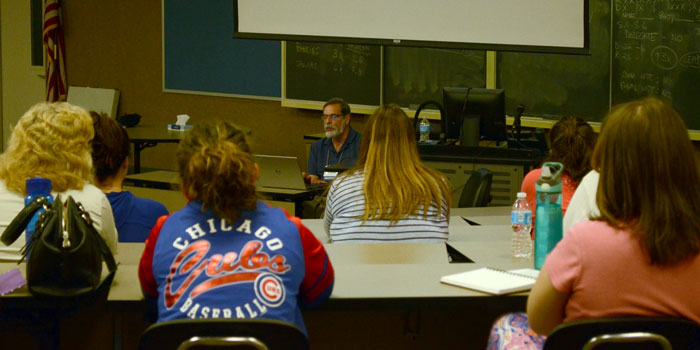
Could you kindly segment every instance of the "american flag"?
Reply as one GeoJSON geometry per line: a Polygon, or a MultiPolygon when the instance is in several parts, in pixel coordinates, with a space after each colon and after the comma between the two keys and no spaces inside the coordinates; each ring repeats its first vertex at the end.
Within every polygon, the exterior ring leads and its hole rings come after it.
{"type": "Polygon", "coordinates": [[[43,44],[46,49],[46,53],[48,61],[46,65],[46,87],[47,95],[46,100],[51,102],[58,101],[65,101],[67,93],[67,84],[65,68],[65,50],[59,0],[44,0],[43,33],[43,44]]]}

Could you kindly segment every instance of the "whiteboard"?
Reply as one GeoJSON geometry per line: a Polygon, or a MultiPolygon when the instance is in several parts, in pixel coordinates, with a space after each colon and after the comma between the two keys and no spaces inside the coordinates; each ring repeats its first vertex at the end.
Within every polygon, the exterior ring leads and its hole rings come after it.
{"type": "Polygon", "coordinates": [[[69,86],[67,97],[67,102],[81,107],[88,111],[95,111],[101,114],[105,113],[114,118],[116,117],[119,98],[119,90],[113,89],[97,88],[85,87],[69,86]]]}
{"type": "Polygon", "coordinates": [[[555,50],[582,50],[587,48],[587,26],[588,0],[433,0],[429,1],[383,0],[354,0],[350,2],[337,0],[236,0],[235,19],[237,37],[311,40],[322,38],[326,41],[378,40],[383,44],[426,46],[449,46],[453,44],[467,44],[484,47],[521,49],[550,47],[555,50]]]}

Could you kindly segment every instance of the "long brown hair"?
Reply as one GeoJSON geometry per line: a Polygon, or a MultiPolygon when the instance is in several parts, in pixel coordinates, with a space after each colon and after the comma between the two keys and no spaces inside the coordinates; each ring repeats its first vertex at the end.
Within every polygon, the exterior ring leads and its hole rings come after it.
{"type": "Polygon", "coordinates": [[[596,135],[591,126],[584,120],[578,117],[572,116],[565,116],[556,123],[549,132],[550,150],[550,155],[546,161],[559,162],[564,165],[564,171],[577,183],[591,170],[590,159],[596,140],[596,135]]]}
{"type": "Polygon", "coordinates": [[[350,173],[364,172],[364,188],[365,208],[362,220],[391,220],[392,224],[404,217],[417,214],[418,209],[423,208],[425,218],[430,204],[434,203],[438,208],[438,212],[444,210],[449,214],[451,199],[451,187],[449,181],[439,172],[423,166],[418,155],[414,130],[405,112],[398,105],[390,104],[376,108],[366,124],[360,148],[357,168],[350,173]]]}
{"type": "Polygon", "coordinates": [[[668,105],[654,97],[622,104],[612,108],[604,120],[600,135],[592,157],[592,165],[600,174],[596,199],[601,215],[596,219],[605,221],[613,227],[629,230],[640,238],[647,250],[653,265],[673,265],[697,255],[700,250],[700,176],[694,150],[681,117],[668,105]]]}
{"type": "Polygon", "coordinates": [[[255,176],[255,164],[243,132],[234,125],[227,122],[196,124],[180,143],[176,153],[182,181],[183,190],[189,198],[200,200],[202,204],[202,211],[211,208],[217,217],[226,219],[233,223],[240,217],[240,210],[255,210],[257,199],[254,182],[255,176]]]}

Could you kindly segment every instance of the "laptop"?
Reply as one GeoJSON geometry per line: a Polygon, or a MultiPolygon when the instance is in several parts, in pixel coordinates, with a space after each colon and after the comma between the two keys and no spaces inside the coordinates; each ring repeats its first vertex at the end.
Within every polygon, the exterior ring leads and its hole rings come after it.
{"type": "Polygon", "coordinates": [[[259,168],[259,176],[257,182],[257,187],[278,188],[284,189],[307,190],[320,189],[326,186],[323,184],[309,184],[305,183],[298,162],[297,157],[266,155],[254,155],[254,159],[259,168]]]}

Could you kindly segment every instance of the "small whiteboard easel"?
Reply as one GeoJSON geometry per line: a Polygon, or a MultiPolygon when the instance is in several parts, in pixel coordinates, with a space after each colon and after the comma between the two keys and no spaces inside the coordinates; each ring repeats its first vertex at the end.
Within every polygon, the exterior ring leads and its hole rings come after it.
{"type": "Polygon", "coordinates": [[[116,116],[119,98],[119,91],[115,89],[109,89],[85,87],[69,86],[67,97],[67,102],[82,107],[88,111],[95,111],[101,114],[104,113],[108,114],[111,118],[115,118],[116,116]]]}

